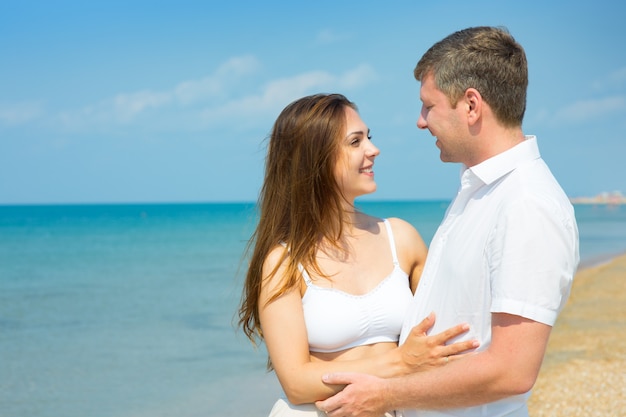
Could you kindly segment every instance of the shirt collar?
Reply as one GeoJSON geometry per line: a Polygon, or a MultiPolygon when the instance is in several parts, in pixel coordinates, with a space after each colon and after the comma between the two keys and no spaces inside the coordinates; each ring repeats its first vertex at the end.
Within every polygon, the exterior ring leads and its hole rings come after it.
{"type": "Polygon", "coordinates": [[[525,140],[517,145],[470,168],[463,167],[462,172],[469,170],[485,184],[490,184],[512,171],[522,163],[534,160],[540,158],[536,137],[533,135],[527,135],[525,140]]]}

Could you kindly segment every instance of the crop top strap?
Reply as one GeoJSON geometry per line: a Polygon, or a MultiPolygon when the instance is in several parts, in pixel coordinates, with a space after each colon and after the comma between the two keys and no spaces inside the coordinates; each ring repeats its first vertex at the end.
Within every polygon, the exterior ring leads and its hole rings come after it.
{"type": "Polygon", "coordinates": [[[307,286],[309,286],[311,285],[311,281],[310,277],[307,272],[301,264],[298,264],[298,268],[301,273],[301,274],[304,279],[307,286]]]}
{"type": "MultiPolygon", "coordinates": [[[[310,286],[311,282],[310,276],[309,276],[307,272],[301,264],[299,262],[298,267],[298,269],[304,279],[307,286],[310,286]]],[[[289,252],[289,249],[286,244],[285,242],[280,242],[282,246],[284,246],[289,252]]]]}
{"type": "Polygon", "coordinates": [[[388,236],[394,265],[398,267],[399,263],[396,250],[395,242],[392,230],[390,223],[388,219],[384,219],[384,224],[385,224],[388,236]]]}

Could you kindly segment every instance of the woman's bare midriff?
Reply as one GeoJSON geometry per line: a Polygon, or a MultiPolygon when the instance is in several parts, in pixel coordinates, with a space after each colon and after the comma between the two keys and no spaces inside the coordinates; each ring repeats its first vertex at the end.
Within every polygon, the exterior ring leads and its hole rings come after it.
{"type": "Polygon", "coordinates": [[[354,360],[366,358],[374,356],[378,354],[386,352],[397,347],[397,343],[389,342],[378,343],[369,345],[359,346],[341,351],[328,353],[314,352],[310,353],[312,361],[327,361],[325,362],[340,360],[338,361],[354,360]]]}

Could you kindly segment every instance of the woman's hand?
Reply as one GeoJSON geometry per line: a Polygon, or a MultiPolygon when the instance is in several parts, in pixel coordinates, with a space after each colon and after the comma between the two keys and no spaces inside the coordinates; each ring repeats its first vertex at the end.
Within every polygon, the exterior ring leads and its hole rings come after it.
{"type": "Polygon", "coordinates": [[[405,342],[398,348],[404,367],[406,373],[412,373],[418,371],[423,371],[447,364],[449,361],[458,359],[469,353],[468,351],[477,348],[479,344],[476,340],[472,340],[454,343],[446,345],[449,340],[466,332],[470,329],[468,324],[461,324],[448,329],[436,335],[427,336],[426,332],[431,329],[435,322],[435,315],[432,313],[412,329],[405,342]]]}

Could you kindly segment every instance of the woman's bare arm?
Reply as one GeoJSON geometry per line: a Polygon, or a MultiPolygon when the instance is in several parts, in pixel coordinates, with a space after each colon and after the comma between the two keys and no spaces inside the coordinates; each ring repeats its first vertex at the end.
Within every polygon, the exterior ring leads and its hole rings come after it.
{"type": "MultiPolygon", "coordinates": [[[[321,378],[323,374],[334,372],[361,372],[383,377],[397,376],[445,364],[445,357],[473,348],[472,342],[463,342],[446,346],[446,341],[462,333],[466,330],[463,326],[457,326],[438,335],[425,337],[424,333],[434,324],[434,317],[430,316],[419,325],[405,345],[376,356],[357,360],[324,362],[311,360],[303,312],[301,295],[299,289],[293,289],[268,304],[267,301],[280,284],[284,270],[282,265],[274,277],[266,281],[261,294],[260,320],[266,345],[277,376],[289,401],[295,404],[309,403],[326,398],[341,390],[343,386],[330,386],[322,383],[321,378]]],[[[280,259],[275,250],[266,263],[265,273],[273,269],[272,260],[280,259]]]]}

